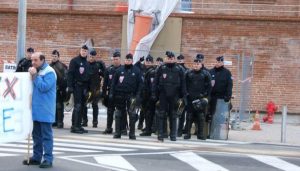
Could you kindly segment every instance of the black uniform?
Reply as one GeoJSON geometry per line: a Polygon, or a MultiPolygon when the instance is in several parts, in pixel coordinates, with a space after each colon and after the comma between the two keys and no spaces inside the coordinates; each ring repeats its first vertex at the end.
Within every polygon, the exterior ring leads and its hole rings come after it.
{"type": "MultiPolygon", "coordinates": [[[[140,112],[138,125],[138,129],[142,130],[143,129],[143,125],[145,118],[145,110],[143,109],[143,105],[142,108],[140,112]]],[[[145,75],[146,69],[146,68],[144,64],[142,64],[142,61],[144,61],[144,57],[142,57],[139,61],[134,64],[135,67],[139,68],[143,76],[145,75]]]]}
{"type": "Polygon", "coordinates": [[[64,103],[64,97],[66,96],[67,78],[67,71],[68,73],[67,67],[65,64],[59,61],[54,62],[50,63],[50,65],[55,71],[57,76],[56,91],[57,89],[56,98],[56,117],[54,125],[56,124],[58,128],[63,128],[64,110],[64,106],[63,101],[64,103]]]}
{"type": "MultiPolygon", "coordinates": [[[[116,66],[110,65],[106,70],[104,74],[104,80],[102,89],[103,103],[107,108],[107,123],[106,130],[103,132],[106,134],[111,134],[113,131],[112,126],[113,122],[113,118],[115,109],[114,101],[110,100],[109,99],[109,95],[111,90],[111,86],[114,75],[117,69],[121,67],[121,64],[120,66],[116,66]]],[[[123,127],[126,128],[126,125],[123,127]]]]}
{"type": "Polygon", "coordinates": [[[187,133],[185,137],[183,138],[188,139],[191,137],[190,129],[191,131],[192,122],[195,121],[198,129],[197,136],[198,139],[205,139],[204,135],[203,134],[204,121],[205,117],[205,110],[208,103],[208,99],[209,93],[211,89],[211,77],[208,71],[203,68],[202,67],[199,71],[193,70],[188,71],[186,74],[186,86],[188,97],[187,114],[186,121],[187,129],[187,133]],[[193,104],[196,100],[200,100],[200,108],[195,108],[193,104]]]}
{"type": "Polygon", "coordinates": [[[152,90],[154,86],[155,72],[156,74],[155,67],[150,67],[146,69],[144,76],[144,84],[142,94],[142,110],[145,116],[146,125],[145,130],[141,135],[142,136],[150,136],[152,132],[152,128],[155,112],[155,105],[156,101],[152,99],[151,100],[152,90]]]}
{"type": "Polygon", "coordinates": [[[81,125],[82,117],[82,115],[84,111],[84,107],[86,103],[86,97],[88,92],[90,77],[89,68],[89,64],[86,58],[79,55],[71,60],[70,62],[68,76],[68,88],[74,90],[73,92],[74,98],[74,109],[72,115],[72,123],[71,132],[78,133],[83,133],[83,129],[81,125]]]}
{"type": "Polygon", "coordinates": [[[28,60],[27,58],[24,58],[20,60],[17,66],[16,72],[28,72],[28,70],[31,66],[32,68],[32,60],[28,60]]]}
{"type": "MultiPolygon", "coordinates": [[[[187,110],[186,107],[181,115],[180,114],[178,126],[178,131],[177,136],[180,137],[182,136],[182,132],[184,131],[184,124],[186,120],[186,112],[187,110]]],[[[181,67],[184,73],[188,72],[188,68],[183,64],[180,64],[181,67]]]]}
{"type": "Polygon", "coordinates": [[[219,68],[214,67],[214,68],[210,70],[210,74],[211,74],[213,80],[215,80],[215,84],[213,85],[211,93],[210,106],[210,114],[209,118],[211,119],[211,118],[215,112],[216,104],[217,103],[217,99],[224,99],[225,102],[229,102],[231,98],[232,94],[232,86],[233,88],[232,77],[231,73],[229,70],[223,66],[219,68]]]}
{"type": "MultiPolygon", "coordinates": [[[[135,100],[140,102],[140,95],[142,88],[143,79],[140,71],[141,70],[136,67],[132,65],[124,65],[119,68],[116,72],[113,78],[112,86],[112,90],[110,93],[110,98],[113,98],[116,106],[115,117],[115,133],[114,138],[120,138],[121,136],[121,118],[127,115],[128,110],[131,104],[130,105],[132,97],[137,99],[135,100]]],[[[138,118],[137,114],[133,112],[129,112],[129,138],[131,139],[135,139],[135,122],[136,122],[138,118]]]]}
{"type": "MultiPolygon", "coordinates": [[[[93,62],[89,62],[90,81],[89,84],[89,90],[91,93],[90,101],[92,105],[93,111],[93,119],[92,124],[93,122],[93,127],[97,127],[98,123],[98,116],[99,110],[98,103],[100,99],[100,93],[101,77],[104,77],[105,67],[105,66],[104,62],[100,61],[97,61],[93,62]]],[[[83,124],[81,125],[86,126],[87,126],[88,121],[87,112],[87,106],[85,106],[85,108],[83,116],[83,124]]]]}
{"type": "Polygon", "coordinates": [[[158,135],[158,139],[162,141],[164,137],[163,135],[164,129],[164,120],[166,117],[166,113],[169,117],[170,127],[171,132],[170,133],[170,137],[172,141],[176,141],[177,131],[177,115],[178,115],[175,111],[176,106],[178,99],[185,96],[185,88],[184,73],[181,67],[176,64],[164,64],[159,67],[156,73],[155,82],[155,88],[153,93],[158,93],[160,102],[159,108],[159,112],[157,117],[158,135]]]}

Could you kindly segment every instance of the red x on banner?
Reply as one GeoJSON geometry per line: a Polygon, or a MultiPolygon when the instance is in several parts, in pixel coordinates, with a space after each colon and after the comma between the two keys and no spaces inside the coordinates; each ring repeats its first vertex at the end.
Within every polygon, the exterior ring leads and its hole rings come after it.
{"type": "Polygon", "coordinates": [[[7,77],[5,80],[7,87],[8,88],[4,91],[3,95],[4,99],[9,93],[11,96],[14,100],[16,99],[16,95],[13,89],[13,87],[16,83],[18,80],[18,78],[14,77],[11,83],[7,77]]]}

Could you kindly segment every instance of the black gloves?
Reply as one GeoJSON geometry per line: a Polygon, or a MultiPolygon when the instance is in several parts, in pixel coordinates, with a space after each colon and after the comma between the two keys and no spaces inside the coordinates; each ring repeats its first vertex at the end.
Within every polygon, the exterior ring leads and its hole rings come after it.
{"type": "Polygon", "coordinates": [[[230,101],[231,98],[226,96],[225,95],[224,100],[226,103],[230,101]]]}

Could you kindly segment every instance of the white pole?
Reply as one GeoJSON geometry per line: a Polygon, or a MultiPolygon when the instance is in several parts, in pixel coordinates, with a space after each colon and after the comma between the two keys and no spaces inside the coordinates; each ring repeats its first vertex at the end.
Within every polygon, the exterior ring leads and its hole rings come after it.
{"type": "Polygon", "coordinates": [[[287,106],[283,106],[282,116],[281,131],[281,143],[286,143],[286,126],[287,112],[287,106]]]}

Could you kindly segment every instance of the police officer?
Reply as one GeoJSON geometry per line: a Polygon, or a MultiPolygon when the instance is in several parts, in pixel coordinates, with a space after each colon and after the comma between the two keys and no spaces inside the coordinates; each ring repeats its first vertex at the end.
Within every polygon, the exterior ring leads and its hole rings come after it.
{"type": "Polygon", "coordinates": [[[135,132],[135,123],[137,120],[138,114],[131,110],[129,112],[129,108],[133,108],[133,100],[134,98],[137,106],[138,106],[141,100],[140,96],[142,88],[143,80],[142,75],[140,71],[137,67],[133,66],[133,57],[131,54],[127,54],[125,60],[125,65],[120,67],[116,72],[113,79],[112,86],[112,90],[109,96],[110,99],[114,99],[116,107],[115,116],[115,133],[114,138],[121,138],[121,116],[127,116],[127,111],[129,115],[129,139],[136,139],[135,132]]]}
{"type": "Polygon", "coordinates": [[[183,97],[186,98],[186,93],[184,77],[184,73],[182,69],[179,65],[175,63],[175,56],[173,52],[167,51],[166,54],[165,63],[157,69],[155,80],[155,85],[152,97],[154,100],[157,92],[160,100],[159,111],[157,118],[158,134],[158,140],[162,143],[164,136],[163,137],[164,127],[164,119],[166,118],[166,114],[168,115],[170,124],[170,137],[171,141],[176,141],[177,131],[177,115],[178,115],[175,111],[177,107],[178,100],[183,97]]]}
{"type": "MultiPolygon", "coordinates": [[[[135,66],[140,69],[140,70],[143,76],[145,74],[146,70],[146,68],[144,64],[143,64],[145,59],[144,56],[142,57],[140,57],[139,61],[134,64],[134,66],[135,66]]],[[[143,106],[139,116],[139,120],[137,128],[140,130],[143,130],[143,124],[145,120],[145,113],[143,109],[143,106]]]]}
{"type": "Polygon", "coordinates": [[[154,85],[155,73],[155,69],[153,59],[154,58],[150,55],[149,54],[146,58],[145,63],[146,70],[144,74],[144,84],[142,94],[142,110],[145,115],[146,126],[144,132],[139,135],[142,136],[151,136],[152,132],[153,119],[155,114],[155,105],[156,101],[153,101],[151,98],[152,90],[154,85]]]}
{"type": "MultiPolygon", "coordinates": [[[[185,108],[182,114],[181,114],[179,118],[178,129],[177,136],[180,137],[182,136],[184,124],[186,119],[186,110],[185,108]]],[[[177,62],[182,68],[184,73],[185,73],[189,70],[188,69],[185,65],[185,58],[181,53],[178,57],[177,55],[177,62]]]]}
{"type": "Polygon", "coordinates": [[[57,76],[56,89],[56,112],[55,123],[53,123],[53,126],[57,126],[57,128],[63,128],[64,124],[63,122],[64,116],[64,105],[63,103],[66,96],[67,78],[67,66],[63,63],[60,60],[60,55],[59,51],[55,50],[53,50],[52,53],[52,61],[50,64],[50,65],[55,71],[57,76]]]}
{"type": "Polygon", "coordinates": [[[28,72],[28,70],[32,65],[31,57],[34,52],[34,49],[30,47],[30,48],[27,49],[26,57],[20,60],[17,66],[16,72],[28,72]]]}
{"type": "MultiPolygon", "coordinates": [[[[93,111],[93,119],[92,124],[93,122],[93,128],[97,128],[98,122],[98,116],[99,110],[98,103],[100,99],[100,92],[101,78],[103,78],[105,70],[105,66],[104,62],[100,60],[98,61],[96,60],[97,54],[97,53],[93,48],[90,52],[89,59],[88,58],[89,65],[90,79],[89,86],[89,90],[91,93],[89,100],[91,102],[93,111]]],[[[84,127],[88,126],[88,118],[87,116],[88,110],[86,105],[85,108],[83,116],[82,126],[84,127]]]]}
{"type": "MultiPolygon", "coordinates": [[[[121,58],[120,60],[121,55],[120,52],[117,51],[113,53],[112,61],[113,59],[113,64],[106,69],[104,76],[104,80],[102,88],[102,92],[103,102],[102,100],[103,105],[107,107],[107,123],[105,131],[102,133],[107,134],[112,134],[113,130],[112,128],[113,120],[114,113],[115,109],[114,101],[110,100],[112,101],[109,100],[109,96],[111,89],[112,80],[117,69],[121,67],[121,58]]],[[[126,129],[126,124],[125,127],[121,130],[126,129]]]]}
{"type": "MultiPolygon", "coordinates": [[[[157,131],[157,121],[156,117],[158,112],[158,107],[157,107],[159,104],[158,100],[156,103],[157,103],[156,107],[155,108],[155,114],[153,118],[153,123],[155,124],[152,124],[152,133],[158,132],[157,131]]],[[[163,62],[163,58],[159,57],[157,57],[155,63],[155,69],[156,71],[158,67],[162,65],[164,61],[163,62]]],[[[165,129],[164,131],[166,139],[168,137],[167,132],[167,120],[165,120],[165,129]]]]}
{"type": "Polygon", "coordinates": [[[211,121],[216,108],[217,99],[222,99],[226,102],[229,102],[232,96],[232,86],[233,88],[232,77],[231,72],[226,68],[224,66],[224,57],[222,56],[220,56],[216,58],[216,62],[215,67],[210,70],[210,73],[214,82],[212,82],[212,87],[210,103],[210,108],[209,115],[207,115],[207,121],[211,121]]]}
{"type": "Polygon", "coordinates": [[[68,80],[68,87],[67,89],[68,93],[73,93],[74,97],[74,109],[72,115],[72,123],[71,132],[73,133],[77,133],[81,134],[83,133],[87,133],[88,131],[83,129],[82,124],[81,126],[82,116],[84,111],[84,107],[86,103],[86,98],[88,91],[89,83],[90,79],[89,68],[89,64],[87,60],[88,48],[85,44],[81,47],[80,54],[76,57],[75,57],[71,60],[69,65],[68,80]]]}
{"type": "Polygon", "coordinates": [[[163,58],[159,57],[157,57],[156,61],[156,65],[157,67],[162,65],[164,61],[163,62],[163,58]]]}
{"type": "Polygon", "coordinates": [[[204,133],[203,129],[204,127],[205,113],[206,107],[208,104],[208,99],[209,93],[211,89],[211,78],[210,73],[206,70],[204,68],[202,63],[202,59],[201,57],[197,55],[195,59],[194,58],[193,69],[188,71],[187,72],[185,78],[186,84],[188,104],[187,107],[187,119],[186,117],[187,132],[185,136],[184,135],[184,139],[190,139],[191,137],[191,130],[192,122],[195,121],[198,128],[197,137],[199,139],[205,140],[207,138],[202,134],[204,133]]]}

